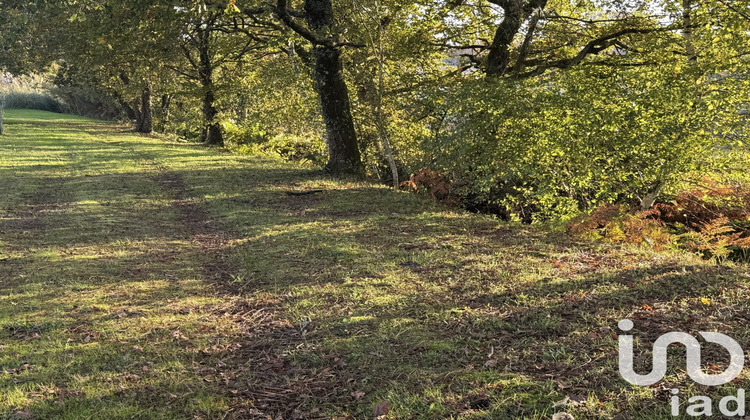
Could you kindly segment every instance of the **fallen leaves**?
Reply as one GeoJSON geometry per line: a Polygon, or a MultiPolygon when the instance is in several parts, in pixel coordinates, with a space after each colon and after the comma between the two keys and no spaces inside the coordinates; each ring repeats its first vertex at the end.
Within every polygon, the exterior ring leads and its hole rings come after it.
{"type": "Polygon", "coordinates": [[[11,420],[22,420],[35,419],[36,417],[32,412],[27,409],[22,409],[24,410],[19,410],[14,412],[10,417],[11,420]]]}
{"type": "Polygon", "coordinates": [[[374,406],[373,413],[374,420],[375,419],[381,419],[385,418],[390,411],[391,409],[391,405],[387,402],[382,402],[374,406]]]}
{"type": "Polygon", "coordinates": [[[144,315],[144,312],[136,310],[134,311],[130,311],[126,309],[123,309],[118,311],[111,316],[111,318],[116,319],[121,319],[135,317],[139,317],[144,315]]]}
{"type": "Polygon", "coordinates": [[[29,363],[25,363],[23,364],[17,368],[15,368],[8,370],[3,371],[4,374],[12,375],[16,375],[29,370],[31,369],[31,365],[29,363]]]}
{"type": "Polygon", "coordinates": [[[564,399],[553,404],[553,408],[575,407],[580,405],[584,405],[586,402],[586,398],[582,396],[578,395],[568,395],[564,399]]]}
{"type": "Polygon", "coordinates": [[[171,336],[176,339],[181,340],[187,340],[187,338],[182,332],[178,330],[175,330],[171,332],[171,336]]]}

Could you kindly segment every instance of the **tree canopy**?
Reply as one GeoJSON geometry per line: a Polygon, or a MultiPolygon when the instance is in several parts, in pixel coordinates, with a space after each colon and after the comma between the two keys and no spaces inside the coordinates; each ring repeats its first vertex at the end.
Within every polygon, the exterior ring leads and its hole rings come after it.
{"type": "Polygon", "coordinates": [[[250,0],[172,0],[161,2],[134,0],[71,0],[59,2],[11,1],[2,2],[2,67],[13,73],[55,71],[57,84],[70,87],[69,95],[108,97],[141,132],[162,131],[210,144],[279,154],[284,157],[322,163],[329,172],[340,175],[375,176],[396,186],[419,168],[432,168],[449,176],[463,196],[538,215],[567,214],[610,201],[636,200],[645,208],[705,168],[725,168],[734,163],[718,150],[743,150],[750,42],[750,3],[746,0],[642,0],[631,1],[569,0],[278,0],[270,3],[250,0]]]}

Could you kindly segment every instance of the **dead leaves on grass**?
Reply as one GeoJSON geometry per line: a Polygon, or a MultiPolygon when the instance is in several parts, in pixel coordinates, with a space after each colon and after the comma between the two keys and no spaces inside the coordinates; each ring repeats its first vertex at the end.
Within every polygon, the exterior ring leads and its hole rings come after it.
{"type": "Polygon", "coordinates": [[[373,415],[374,419],[383,419],[387,416],[391,409],[391,405],[387,402],[381,402],[374,407],[373,411],[373,415]]]}
{"type": "Polygon", "coordinates": [[[22,409],[24,410],[18,410],[13,413],[10,417],[11,420],[31,420],[36,419],[36,417],[32,412],[27,409],[22,409]]]}
{"type": "Polygon", "coordinates": [[[31,369],[31,365],[29,363],[25,363],[16,368],[15,368],[8,370],[4,370],[3,373],[9,375],[16,375],[29,370],[31,369]]]}

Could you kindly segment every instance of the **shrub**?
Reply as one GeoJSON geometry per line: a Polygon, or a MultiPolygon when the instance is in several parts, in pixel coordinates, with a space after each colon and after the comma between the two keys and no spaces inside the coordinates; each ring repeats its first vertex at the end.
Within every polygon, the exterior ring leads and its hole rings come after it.
{"type": "Polygon", "coordinates": [[[241,126],[231,121],[224,120],[222,125],[227,143],[238,145],[260,144],[266,142],[268,139],[268,132],[262,128],[260,124],[245,125],[241,126]]]}
{"type": "Polygon", "coordinates": [[[261,145],[262,150],[279,156],[286,160],[308,162],[321,165],[325,163],[327,158],[327,153],[325,144],[322,139],[305,136],[283,135],[277,135],[261,145]]]}
{"type": "Polygon", "coordinates": [[[61,113],[65,111],[64,105],[58,100],[47,94],[35,92],[23,92],[14,91],[2,94],[1,94],[0,98],[5,108],[29,109],[61,113]]]}
{"type": "Polygon", "coordinates": [[[327,152],[325,144],[321,139],[310,136],[286,135],[281,134],[271,137],[258,125],[241,127],[229,122],[224,122],[224,126],[227,143],[236,151],[243,154],[260,154],[280,158],[287,161],[305,162],[320,165],[325,164],[327,157],[327,152]]]}
{"type": "Polygon", "coordinates": [[[616,243],[644,244],[656,249],[663,249],[669,247],[675,242],[676,238],[671,235],[664,223],[654,217],[654,210],[634,211],[624,205],[602,204],[589,214],[575,218],[567,226],[567,231],[570,235],[592,239],[598,239],[616,243]]]}
{"type": "Polygon", "coordinates": [[[464,188],[464,193],[508,208],[535,209],[534,220],[547,220],[570,217],[582,211],[589,211],[603,203],[638,203],[643,208],[651,207],[655,200],[683,190],[690,174],[717,170],[736,157],[733,152],[747,133],[735,129],[737,119],[735,90],[717,88],[712,78],[697,76],[675,61],[674,67],[618,69],[589,67],[548,74],[538,78],[514,81],[500,80],[490,83],[485,80],[465,83],[446,95],[445,103],[449,104],[443,132],[427,143],[433,161],[432,168],[451,175],[464,188]]]}
{"type": "Polygon", "coordinates": [[[681,248],[697,253],[703,257],[721,262],[727,259],[750,261],[750,186],[739,184],[726,185],[711,181],[705,181],[702,187],[679,193],[668,203],[660,203],[645,211],[639,211],[625,205],[603,204],[590,213],[576,218],[567,225],[566,230],[572,236],[616,242],[645,243],[660,248],[675,244],[681,248]]]}

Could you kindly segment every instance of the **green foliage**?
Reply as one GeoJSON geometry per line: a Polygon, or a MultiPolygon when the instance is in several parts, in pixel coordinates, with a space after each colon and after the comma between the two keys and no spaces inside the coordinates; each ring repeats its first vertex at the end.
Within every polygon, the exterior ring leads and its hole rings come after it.
{"type": "Polygon", "coordinates": [[[46,111],[61,113],[66,111],[66,107],[49,90],[50,84],[43,76],[35,75],[23,77],[13,77],[9,75],[3,75],[0,82],[0,99],[4,108],[27,109],[46,111]]]}
{"type": "Polygon", "coordinates": [[[222,127],[226,136],[227,142],[236,145],[242,145],[259,144],[268,140],[268,133],[258,124],[240,126],[230,121],[223,121],[222,127]]]}
{"type": "Polygon", "coordinates": [[[429,145],[435,161],[444,171],[456,174],[468,193],[509,207],[518,206],[536,209],[538,218],[571,215],[610,202],[642,203],[648,208],[650,198],[679,190],[690,174],[723,169],[736,155],[723,152],[741,144],[735,136],[725,135],[730,123],[739,116],[730,96],[716,87],[723,82],[714,75],[701,76],[696,83],[691,69],[678,62],[669,67],[624,69],[592,68],[554,73],[539,79],[489,84],[482,82],[466,83],[448,96],[445,102],[455,104],[449,111],[452,118],[444,135],[429,145]],[[725,122],[720,133],[714,125],[717,120],[725,122]]]}
{"type": "Polygon", "coordinates": [[[283,160],[320,165],[326,162],[327,155],[325,142],[320,138],[280,134],[269,138],[266,133],[258,130],[256,126],[243,129],[225,123],[227,140],[231,148],[242,154],[256,154],[279,158],[283,160]]]}
{"type": "Polygon", "coordinates": [[[65,111],[65,109],[62,103],[48,94],[33,92],[11,92],[0,94],[0,100],[2,103],[4,108],[27,109],[37,110],[61,113],[65,111]]]}
{"type": "Polygon", "coordinates": [[[33,24],[49,62],[63,61],[58,95],[77,113],[90,106],[113,116],[117,105],[132,115],[140,112],[144,92],[152,92],[155,127],[191,140],[207,136],[207,127],[220,127],[230,145],[261,153],[319,162],[325,153],[322,141],[328,135],[320,115],[320,99],[327,86],[314,86],[315,51],[310,41],[340,51],[364,167],[382,181],[390,180],[394,168],[402,181],[423,167],[451,178],[467,200],[526,221],[558,219],[559,223],[606,203],[648,206],[681,190],[696,174],[744,169],[740,156],[747,152],[747,118],[739,115],[749,89],[745,0],[729,8],[724,0],[615,2],[551,0],[546,2],[518,2],[544,10],[525,11],[517,28],[503,27],[508,10],[483,0],[469,2],[373,0],[333,2],[335,23],[317,35],[297,30],[307,25],[303,0],[286,2],[294,26],[280,20],[272,3],[255,1],[219,2],[176,0],[156,3],[140,0],[83,0],[70,2],[39,2],[38,7],[6,7],[5,25],[12,29],[3,39],[22,46],[8,49],[21,69],[38,60],[19,59],[29,34],[23,24],[33,24]],[[485,78],[493,37],[503,28],[516,32],[506,46],[507,66],[497,77],[485,78]]]}
{"type": "Polygon", "coordinates": [[[277,135],[272,138],[261,146],[264,151],[274,153],[287,160],[307,162],[318,164],[323,164],[326,160],[326,148],[324,142],[319,138],[285,135],[277,135]]]}

